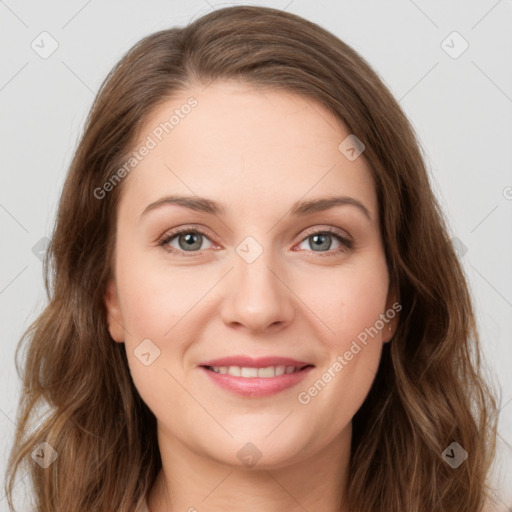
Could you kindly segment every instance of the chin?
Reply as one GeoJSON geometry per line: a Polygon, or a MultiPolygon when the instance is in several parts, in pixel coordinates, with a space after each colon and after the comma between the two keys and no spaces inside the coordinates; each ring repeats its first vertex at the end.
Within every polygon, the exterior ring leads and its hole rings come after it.
{"type": "Polygon", "coordinates": [[[279,469],[292,465],[309,456],[312,448],[310,440],[293,438],[286,432],[281,435],[272,434],[266,439],[259,433],[253,437],[249,431],[245,436],[236,436],[226,444],[216,444],[218,449],[212,454],[210,446],[210,456],[217,462],[238,469],[256,470],[269,469],[279,469]]]}

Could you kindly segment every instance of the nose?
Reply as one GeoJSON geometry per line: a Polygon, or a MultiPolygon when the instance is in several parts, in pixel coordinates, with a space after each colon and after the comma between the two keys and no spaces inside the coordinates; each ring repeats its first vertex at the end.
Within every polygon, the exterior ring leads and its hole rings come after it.
{"type": "Polygon", "coordinates": [[[233,269],[226,278],[226,294],[221,306],[221,316],[226,324],[239,328],[243,327],[254,333],[274,332],[281,329],[290,324],[295,313],[295,309],[293,305],[294,295],[287,281],[286,271],[271,258],[270,251],[265,250],[255,261],[249,262],[235,254],[233,269]]]}

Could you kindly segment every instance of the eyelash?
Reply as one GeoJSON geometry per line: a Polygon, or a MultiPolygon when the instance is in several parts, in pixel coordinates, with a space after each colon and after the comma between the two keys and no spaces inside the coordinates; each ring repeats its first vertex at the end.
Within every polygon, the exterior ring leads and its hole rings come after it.
{"type": "MultiPolygon", "coordinates": [[[[168,243],[181,234],[186,233],[194,233],[202,235],[210,240],[210,237],[203,231],[191,226],[186,226],[167,233],[156,243],[161,247],[168,252],[181,255],[185,257],[192,257],[202,253],[204,251],[189,251],[189,254],[185,251],[166,246],[168,243]]],[[[335,229],[331,228],[320,230],[315,230],[307,231],[300,243],[304,242],[308,238],[314,235],[321,234],[327,234],[332,236],[342,244],[340,248],[323,252],[318,252],[319,257],[329,257],[349,251],[353,249],[354,245],[353,241],[340,235],[335,229]]]]}

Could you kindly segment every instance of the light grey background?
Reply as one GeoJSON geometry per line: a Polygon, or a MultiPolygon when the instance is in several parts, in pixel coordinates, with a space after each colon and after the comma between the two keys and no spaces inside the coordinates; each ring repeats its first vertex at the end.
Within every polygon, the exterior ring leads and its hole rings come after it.
{"type": "MultiPolygon", "coordinates": [[[[21,333],[45,306],[41,261],[31,250],[44,236],[50,236],[62,184],[89,107],[103,79],[125,51],[147,34],[176,25],[183,25],[215,8],[238,4],[267,5],[301,15],[333,32],[367,59],[397,98],[419,134],[434,186],[447,217],[471,286],[487,362],[502,390],[499,459],[496,474],[499,490],[496,496],[496,510],[512,510],[512,377],[512,165],[512,4],[511,0],[453,1],[395,0],[386,2],[353,0],[239,2],[139,0],[102,2],[95,0],[32,2],[21,0],[0,1],[0,38],[3,58],[0,77],[1,151],[0,223],[2,247],[0,258],[0,323],[3,337],[0,346],[0,474],[3,478],[7,454],[12,440],[20,384],[14,366],[14,351],[21,333]],[[40,52],[51,50],[51,38],[39,35],[46,30],[59,46],[53,54],[44,59],[30,45],[38,47],[40,52]],[[470,47],[457,57],[466,40],[470,47]]],[[[8,509],[1,490],[0,511],[8,509]]]]}

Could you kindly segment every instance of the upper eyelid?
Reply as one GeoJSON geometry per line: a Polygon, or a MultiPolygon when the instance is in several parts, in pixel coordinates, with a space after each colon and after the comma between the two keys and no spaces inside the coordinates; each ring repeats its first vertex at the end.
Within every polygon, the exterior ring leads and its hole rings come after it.
{"type": "Polygon", "coordinates": [[[197,226],[193,225],[189,226],[187,225],[174,229],[171,229],[167,231],[162,235],[158,238],[158,242],[166,239],[173,238],[183,233],[192,232],[197,232],[207,237],[211,240],[213,238],[210,234],[209,236],[210,230],[202,226],[197,226]]]}

